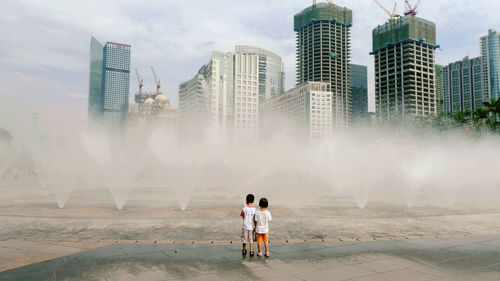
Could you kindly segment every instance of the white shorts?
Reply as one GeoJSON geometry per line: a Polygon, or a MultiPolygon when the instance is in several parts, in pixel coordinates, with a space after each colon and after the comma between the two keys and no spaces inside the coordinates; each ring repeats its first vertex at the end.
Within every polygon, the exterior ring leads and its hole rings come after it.
{"type": "Polygon", "coordinates": [[[248,230],[242,229],[241,239],[242,243],[253,243],[254,239],[254,230],[248,230]]]}

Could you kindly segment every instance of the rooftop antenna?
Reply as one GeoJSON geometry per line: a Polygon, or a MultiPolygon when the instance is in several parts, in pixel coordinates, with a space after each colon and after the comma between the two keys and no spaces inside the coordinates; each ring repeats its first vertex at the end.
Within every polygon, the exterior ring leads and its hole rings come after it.
{"type": "Polygon", "coordinates": [[[413,6],[412,7],[408,0],[405,0],[405,11],[404,15],[406,16],[409,15],[416,16],[417,14],[417,9],[420,4],[422,0],[418,0],[418,2],[413,6]]]}
{"type": "Polygon", "coordinates": [[[140,76],[138,71],[137,68],[135,70],[139,85],[139,95],[142,95],[143,81],[143,80],[140,76]]]}
{"type": "Polygon", "coordinates": [[[156,93],[158,96],[160,93],[160,89],[161,87],[160,82],[157,77],[156,73],[152,65],[151,67],[153,74],[157,90],[156,93]]]}
{"type": "Polygon", "coordinates": [[[379,1],[376,0],[372,0],[387,13],[389,17],[388,21],[391,22],[395,20],[397,18],[401,16],[397,14],[397,2],[395,2],[394,7],[392,12],[391,12],[384,7],[379,1]]]}

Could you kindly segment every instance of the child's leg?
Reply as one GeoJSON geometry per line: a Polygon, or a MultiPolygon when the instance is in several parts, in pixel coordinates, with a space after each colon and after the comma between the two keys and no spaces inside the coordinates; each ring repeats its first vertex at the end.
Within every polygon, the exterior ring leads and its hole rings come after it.
{"type": "Polygon", "coordinates": [[[243,251],[246,251],[246,239],[247,241],[245,234],[246,234],[244,229],[242,229],[241,239],[242,243],[243,251]]]}
{"type": "Polygon", "coordinates": [[[261,242],[259,241],[257,242],[258,250],[258,254],[261,255],[262,254],[261,247],[261,242]]]}
{"type": "Polygon", "coordinates": [[[268,254],[269,254],[269,245],[268,234],[266,234],[264,241],[265,249],[265,253],[268,254]]]}

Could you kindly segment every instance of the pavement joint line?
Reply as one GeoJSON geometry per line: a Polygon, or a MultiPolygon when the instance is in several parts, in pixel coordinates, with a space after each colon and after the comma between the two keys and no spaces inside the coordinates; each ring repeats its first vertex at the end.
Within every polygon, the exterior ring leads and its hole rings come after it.
{"type": "MultiPolygon", "coordinates": [[[[21,239],[5,238],[0,240],[0,248],[1,246],[1,242],[16,241],[55,243],[86,243],[90,242],[114,244],[131,243],[175,244],[179,244],[183,245],[188,244],[239,244],[232,240],[168,240],[162,241],[158,239],[156,240],[142,240],[126,239],[122,240],[118,239],[100,239],[96,240],[74,239],[65,240],[63,239],[26,239],[28,238],[21,239]]],[[[286,243],[290,244],[305,243],[319,243],[342,242],[360,242],[383,241],[421,240],[426,239],[430,240],[435,239],[447,239],[454,238],[469,237],[471,234],[459,234],[455,235],[433,235],[411,236],[401,236],[353,237],[326,238],[316,239],[276,239],[277,243],[286,243]]],[[[492,239],[487,241],[480,241],[483,242],[495,241],[498,239],[492,239]]],[[[471,242],[470,244],[475,244],[471,242]]]]}

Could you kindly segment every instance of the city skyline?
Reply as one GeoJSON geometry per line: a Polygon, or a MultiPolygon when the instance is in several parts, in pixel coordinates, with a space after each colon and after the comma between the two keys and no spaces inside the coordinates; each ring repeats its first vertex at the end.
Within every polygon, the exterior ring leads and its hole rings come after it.
{"type": "MultiPolygon", "coordinates": [[[[17,32],[6,30],[6,42],[1,60],[5,66],[0,81],[7,86],[2,93],[8,101],[23,103],[26,97],[33,103],[26,110],[37,111],[37,106],[57,106],[64,105],[76,108],[80,117],[85,118],[88,83],[88,38],[92,35],[112,41],[123,42],[134,46],[131,68],[139,68],[145,79],[145,90],[153,89],[154,83],[147,70],[151,64],[157,69],[167,97],[174,106],[178,106],[177,93],[178,84],[195,73],[199,65],[209,58],[211,51],[225,50],[227,45],[250,44],[271,50],[284,58],[286,82],[286,91],[295,85],[295,50],[293,24],[293,15],[311,5],[311,1],[290,1],[284,4],[277,1],[256,2],[250,7],[243,1],[222,1],[215,3],[203,3],[192,1],[197,4],[188,9],[187,4],[170,2],[156,5],[154,9],[147,5],[149,9],[130,4],[104,17],[112,8],[112,3],[96,8],[74,9],[80,3],[72,3],[72,9],[63,3],[56,5],[43,5],[27,1],[7,3],[6,9],[0,16],[0,21],[16,25],[17,32]],[[196,31],[187,24],[194,18],[198,18],[202,26],[196,31]],[[13,41],[19,31],[27,34],[22,40],[13,41]],[[233,35],[236,29],[244,30],[243,36],[233,35]],[[34,31],[41,31],[44,36],[42,41],[34,31]],[[113,33],[113,28],[119,24],[122,28],[113,33]],[[279,16],[272,15],[279,10],[279,16]],[[89,20],[82,17],[84,13],[89,20]]],[[[466,9],[458,4],[422,1],[419,15],[436,22],[438,43],[442,48],[437,54],[437,63],[442,64],[458,60],[467,55],[474,56],[480,55],[477,46],[480,37],[487,34],[488,29],[497,29],[494,11],[500,4],[477,1],[473,9],[466,9]],[[446,11],[446,17],[438,17],[440,11],[446,11]],[[471,20],[478,24],[460,24],[471,20]]],[[[373,110],[374,85],[373,60],[369,55],[372,29],[386,21],[386,14],[373,3],[349,1],[347,7],[353,10],[352,47],[352,63],[368,65],[368,72],[370,110],[373,110]]],[[[133,78],[130,85],[130,96],[137,90],[137,82],[133,78]]],[[[338,5],[345,5],[344,1],[334,1],[338,5]]],[[[383,1],[384,6],[393,1],[383,1]]]]}

